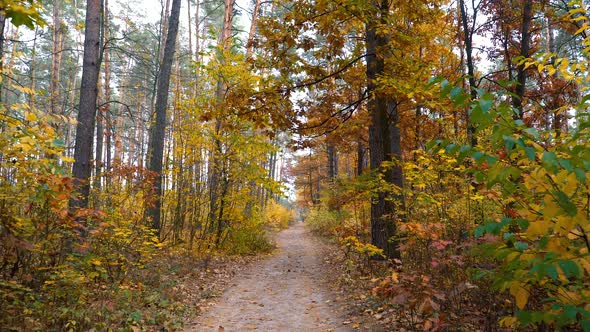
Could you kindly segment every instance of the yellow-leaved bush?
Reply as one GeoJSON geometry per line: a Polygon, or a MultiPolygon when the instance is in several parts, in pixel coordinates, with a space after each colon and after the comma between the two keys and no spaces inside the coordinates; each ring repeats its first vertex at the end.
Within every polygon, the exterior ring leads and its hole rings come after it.
{"type": "Polygon", "coordinates": [[[53,123],[62,120],[42,113],[25,105],[12,105],[11,109],[0,109],[0,162],[0,304],[0,325],[9,329],[40,330],[84,329],[91,326],[107,327],[127,320],[125,311],[116,313],[114,305],[97,305],[103,301],[116,301],[129,286],[138,284],[135,278],[129,277],[150,261],[161,245],[154,233],[143,223],[142,211],[133,204],[150,189],[149,178],[137,170],[125,173],[121,170],[117,176],[128,176],[126,180],[138,187],[128,186],[125,193],[114,186],[108,189],[109,209],[89,209],[69,210],[68,203],[73,194],[73,179],[67,175],[72,161],[63,155],[64,142],[57,138],[53,123]]]}

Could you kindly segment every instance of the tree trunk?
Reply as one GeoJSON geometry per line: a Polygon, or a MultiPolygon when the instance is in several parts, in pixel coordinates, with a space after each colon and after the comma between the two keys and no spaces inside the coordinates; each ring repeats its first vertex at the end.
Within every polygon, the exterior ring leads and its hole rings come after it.
{"type": "MultiPolygon", "coordinates": [[[[31,91],[35,91],[36,87],[36,78],[35,76],[36,66],[37,41],[39,33],[39,27],[35,26],[33,42],[31,53],[31,58],[30,69],[29,74],[31,83],[30,85],[31,91]]],[[[29,100],[28,104],[31,109],[35,107],[36,98],[34,93],[29,95],[29,100]]]]}
{"type": "Polygon", "coordinates": [[[357,142],[357,176],[358,176],[362,175],[364,166],[364,159],[365,149],[361,139],[359,138],[357,142]]]}
{"type": "Polygon", "coordinates": [[[328,162],[328,180],[330,181],[334,181],[338,174],[338,170],[337,157],[335,146],[331,144],[327,146],[328,162]]]}
{"type": "MultiPolygon", "coordinates": [[[[104,39],[106,47],[103,49],[104,59],[104,105],[101,109],[105,125],[105,129],[106,149],[105,153],[106,169],[105,167],[105,163],[101,161],[100,167],[104,170],[109,171],[111,164],[111,147],[113,122],[110,107],[111,94],[110,85],[111,76],[110,67],[110,60],[109,21],[108,0],[104,0],[104,39]]],[[[106,180],[107,188],[110,184],[110,176],[106,176],[106,180]]]]}
{"type": "MultiPolygon", "coordinates": [[[[2,73],[4,68],[3,64],[4,60],[4,45],[5,39],[4,35],[6,22],[6,17],[0,13],[0,73],[2,73]]],[[[5,80],[0,80],[0,106],[2,102],[3,81],[5,80]]]]}
{"type": "MultiPolygon", "coordinates": [[[[376,78],[385,73],[385,51],[388,46],[388,38],[378,31],[380,27],[386,25],[390,16],[389,9],[389,1],[382,0],[372,2],[379,12],[377,18],[366,23],[367,74],[367,88],[370,97],[367,107],[371,117],[371,124],[369,129],[370,165],[373,171],[382,172],[384,181],[402,188],[402,170],[399,164],[389,167],[382,168],[382,162],[394,159],[401,162],[401,138],[398,124],[397,103],[390,97],[376,90],[376,78]]],[[[397,247],[397,243],[394,239],[396,232],[396,216],[395,200],[403,204],[401,195],[394,195],[393,200],[390,193],[380,191],[371,203],[371,230],[372,244],[383,250],[386,257],[391,258],[399,257],[399,251],[397,247]]]]}
{"type": "Polygon", "coordinates": [[[59,10],[59,1],[55,0],[53,3],[53,14],[52,19],[53,23],[52,60],[51,72],[50,93],[50,112],[54,115],[58,114],[57,106],[58,92],[58,87],[60,79],[61,50],[62,26],[59,10]]]}
{"type": "Polygon", "coordinates": [[[153,187],[155,204],[147,210],[147,216],[152,218],[152,227],[160,234],[161,219],[162,191],[162,169],[166,123],[166,114],[168,99],[171,68],[174,57],[179,21],[181,0],[173,0],[168,30],[162,64],[158,76],[157,91],[155,113],[155,122],[150,131],[150,145],[148,150],[149,160],[149,170],[156,174],[154,180],[153,187]]]}
{"type": "MultiPolygon", "coordinates": [[[[459,0],[460,13],[464,36],[464,46],[467,62],[466,64],[468,72],[468,76],[469,88],[471,100],[477,99],[477,92],[476,90],[477,86],[475,78],[475,68],[473,58],[473,40],[474,27],[469,28],[464,0],[459,0]]],[[[469,109],[465,109],[465,116],[468,142],[473,146],[477,146],[477,139],[475,135],[475,128],[471,122],[469,113],[469,109]]],[[[477,16],[475,11],[474,14],[473,21],[475,22],[477,16]]]]}
{"type": "Polygon", "coordinates": [[[250,57],[252,51],[254,38],[257,26],[258,16],[260,11],[261,1],[262,0],[256,0],[255,4],[251,23],[248,40],[246,46],[246,58],[250,57]]]}
{"type": "Polygon", "coordinates": [[[104,108],[100,106],[103,102],[101,87],[101,83],[100,78],[97,83],[97,87],[98,93],[97,99],[98,109],[96,119],[96,139],[95,158],[94,162],[95,166],[94,183],[95,188],[100,189],[101,187],[101,182],[103,162],[102,155],[103,157],[104,137],[104,125],[105,119],[104,108]]]}
{"type": "MultiPolygon", "coordinates": [[[[520,56],[527,58],[529,56],[531,36],[530,29],[533,16],[533,0],[522,0],[523,3],[520,48],[520,56]]],[[[513,118],[522,120],[524,115],[523,100],[525,94],[525,90],[527,75],[524,63],[517,67],[517,84],[515,90],[515,94],[512,98],[512,104],[516,112],[513,118]]]]}
{"type": "MultiPolygon", "coordinates": [[[[213,150],[211,151],[210,164],[209,189],[210,207],[208,217],[208,223],[212,228],[219,224],[218,215],[219,204],[223,201],[223,197],[220,198],[220,181],[223,174],[222,169],[223,165],[222,156],[223,151],[222,147],[222,143],[219,138],[223,126],[222,117],[217,117],[215,124],[215,136],[213,144],[213,150]]],[[[229,51],[231,47],[231,40],[234,0],[224,0],[224,16],[223,25],[219,39],[219,43],[224,53],[229,51]]],[[[219,109],[223,102],[225,85],[221,73],[218,78],[215,99],[219,109]]],[[[222,55],[220,60],[222,66],[225,62],[222,55]]]]}
{"type": "Polygon", "coordinates": [[[99,62],[100,40],[100,26],[101,0],[87,0],[87,6],[85,24],[85,34],[83,64],[80,94],[80,104],[77,119],[77,127],[74,156],[75,160],[73,167],[73,175],[76,181],[76,187],[80,197],[70,200],[70,206],[84,208],[88,207],[88,199],[90,188],[92,145],[95,127],[96,105],[98,91],[97,88],[98,77],[100,66],[99,62]]]}

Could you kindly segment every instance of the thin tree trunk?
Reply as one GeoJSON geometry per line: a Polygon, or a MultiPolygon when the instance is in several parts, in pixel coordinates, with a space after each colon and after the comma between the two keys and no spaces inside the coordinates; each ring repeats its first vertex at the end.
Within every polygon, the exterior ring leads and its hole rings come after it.
{"type": "Polygon", "coordinates": [[[329,144],[327,147],[328,163],[328,180],[332,182],[334,181],[338,174],[337,156],[335,147],[333,144],[329,144]]]}
{"type": "Polygon", "coordinates": [[[357,142],[357,176],[361,176],[363,172],[364,160],[365,149],[361,139],[359,138],[357,142]]]}
{"type": "MultiPolygon", "coordinates": [[[[113,121],[110,109],[111,94],[110,83],[111,79],[110,62],[110,48],[109,17],[109,7],[108,0],[104,0],[104,32],[105,48],[103,49],[104,55],[104,105],[102,108],[102,113],[106,124],[105,129],[106,149],[105,153],[106,169],[103,162],[100,166],[108,172],[111,166],[111,145],[113,133],[112,134],[113,121]]],[[[106,180],[107,189],[109,186],[111,177],[107,175],[106,180]]]]}
{"type": "MultiPolygon", "coordinates": [[[[0,12],[0,73],[4,72],[3,71],[4,65],[3,67],[4,59],[4,45],[5,39],[4,35],[6,22],[6,17],[2,14],[0,12]]],[[[0,106],[2,103],[3,80],[0,80],[0,106]]]]}
{"type": "MultiPolygon", "coordinates": [[[[530,29],[533,16],[533,0],[522,0],[523,3],[520,48],[520,56],[525,58],[529,57],[531,34],[530,29]]],[[[512,104],[517,113],[514,114],[514,118],[522,120],[524,115],[523,100],[525,93],[527,74],[524,63],[517,66],[517,84],[515,90],[515,94],[512,98],[512,104]]]]}
{"type": "MultiPolygon", "coordinates": [[[[35,29],[31,54],[31,61],[29,74],[30,76],[31,86],[30,84],[31,91],[35,91],[36,87],[36,79],[35,75],[36,67],[36,62],[37,42],[39,26],[35,26],[35,29]]],[[[35,106],[36,97],[35,99],[35,93],[31,93],[29,97],[29,107],[32,108],[35,106]]]]}
{"type": "MultiPolygon", "coordinates": [[[[209,185],[210,207],[208,218],[208,223],[212,228],[219,224],[218,215],[218,210],[220,206],[220,202],[223,201],[223,197],[220,197],[219,189],[221,177],[223,176],[222,167],[222,158],[223,148],[222,143],[219,138],[223,126],[222,117],[217,117],[215,124],[215,136],[213,144],[214,148],[211,152],[209,185]]],[[[225,0],[224,5],[224,16],[223,25],[219,41],[223,53],[230,51],[231,45],[232,24],[233,14],[234,0],[225,0]]],[[[225,85],[220,73],[217,83],[215,95],[215,99],[219,109],[223,102],[225,85]]],[[[225,63],[224,58],[225,54],[223,54],[220,60],[222,65],[225,63]]]]}
{"type": "Polygon", "coordinates": [[[104,142],[104,125],[105,119],[104,108],[100,106],[103,102],[101,87],[102,83],[101,83],[100,78],[97,83],[97,88],[98,92],[97,101],[99,108],[96,115],[96,138],[95,159],[94,161],[95,165],[94,184],[95,188],[100,189],[101,185],[102,173],[102,161],[104,142]]]}
{"type": "Polygon", "coordinates": [[[59,0],[55,0],[53,3],[53,32],[52,36],[53,40],[52,47],[52,62],[51,71],[50,94],[50,112],[54,115],[58,114],[57,106],[58,92],[58,87],[60,79],[61,50],[62,26],[59,10],[59,0]]]}
{"type": "MultiPolygon", "coordinates": [[[[464,0],[459,0],[460,13],[464,37],[464,46],[467,63],[469,89],[471,100],[477,100],[477,92],[476,90],[477,86],[475,78],[475,68],[473,58],[473,37],[475,20],[477,19],[477,14],[474,9],[473,25],[469,27],[464,0]]],[[[469,109],[465,109],[465,117],[468,141],[473,146],[477,146],[477,139],[475,135],[475,128],[471,121],[469,113],[469,109]]]]}
{"type": "Polygon", "coordinates": [[[261,1],[262,0],[256,0],[255,4],[251,23],[248,40],[246,46],[246,58],[249,58],[252,52],[254,38],[256,31],[258,20],[258,16],[260,11],[261,1]]]}

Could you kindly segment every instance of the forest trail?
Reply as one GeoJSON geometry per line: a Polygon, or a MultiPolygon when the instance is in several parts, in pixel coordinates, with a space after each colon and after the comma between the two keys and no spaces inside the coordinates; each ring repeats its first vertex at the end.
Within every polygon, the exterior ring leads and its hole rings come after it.
{"type": "Polygon", "coordinates": [[[335,309],[329,293],[322,285],[325,278],[330,276],[330,271],[322,264],[322,247],[307,231],[301,222],[288,229],[278,233],[276,237],[278,252],[269,258],[255,264],[235,280],[233,284],[218,300],[216,304],[203,314],[187,331],[352,331],[343,324],[343,320],[335,309]]]}

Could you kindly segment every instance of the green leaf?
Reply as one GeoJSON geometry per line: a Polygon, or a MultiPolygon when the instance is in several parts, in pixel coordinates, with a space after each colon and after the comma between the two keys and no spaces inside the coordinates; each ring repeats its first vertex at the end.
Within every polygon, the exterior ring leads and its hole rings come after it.
{"type": "Polygon", "coordinates": [[[545,169],[552,173],[556,173],[559,169],[559,165],[556,154],[553,152],[545,151],[543,154],[542,159],[542,163],[545,169]]]}
{"type": "Polygon", "coordinates": [[[580,182],[586,182],[587,176],[586,178],[586,174],[583,169],[577,168],[573,170],[575,171],[573,172],[577,175],[576,176],[580,182]]]}
{"type": "Polygon", "coordinates": [[[574,204],[566,194],[561,191],[554,191],[553,194],[557,196],[558,200],[558,203],[563,210],[570,216],[576,216],[578,212],[576,205],[574,204]]]}
{"type": "Polygon", "coordinates": [[[575,321],[578,311],[576,307],[571,305],[565,305],[564,308],[564,316],[570,321],[575,321]]]}
{"type": "Polygon", "coordinates": [[[528,249],[528,244],[524,242],[519,241],[515,243],[515,248],[522,252],[528,249]]]}
{"type": "Polygon", "coordinates": [[[483,98],[479,100],[479,107],[480,107],[482,112],[484,113],[488,113],[493,103],[493,99],[484,98],[482,97],[483,98]]]}
{"type": "Polygon", "coordinates": [[[525,132],[532,136],[536,139],[540,138],[539,137],[539,134],[537,130],[534,128],[527,128],[523,130],[525,132]]]}
{"type": "Polygon", "coordinates": [[[460,95],[453,99],[454,105],[455,107],[462,106],[466,105],[466,101],[469,99],[469,95],[464,93],[460,94],[460,95]]]}
{"type": "Polygon", "coordinates": [[[52,144],[53,146],[62,148],[65,147],[65,141],[62,139],[54,139],[52,142],[52,144]]]}
{"type": "Polygon", "coordinates": [[[480,160],[486,155],[482,152],[478,151],[473,154],[474,161],[475,160],[480,166],[483,161],[483,159],[480,163],[480,160]]]}
{"type": "Polygon", "coordinates": [[[525,147],[524,150],[527,156],[530,161],[535,161],[536,157],[536,152],[534,148],[532,147],[525,147]]]}
{"type": "Polygon", "coordinates": [[[460,88],[456,86],[455,86],[451,89],[450,94],[450,98],[454,100],[455,100],[456,96],[457,97],[461,94],[463,90],[460,88]]]}
{"type": "Polygon", "coordinates": [[[514,137],[506,135],[503,135],[503,138],[507,153],[508,152],[510,152],[514,147],[516,143],[516,139],[514,137]]]}
{"type": "Polygon", "coordinates": [[[578,265],[574,262],[570,260],[559,260],[558,259],[557,264],[564,273],[568,278],[573,277],[580,276],[580,272],[581,272],[578,265]]]}
{"type": "Polygon", "coordinates": [[[481,225],[477,227],[476,228],[474,232],[474,236],[476,237],[480,237],[484,235],[486,233],[486,229],[485,225],[481,225]]]}
{"type": "Polygon", "coordinates": [[[558,159],[559,163],[563,169],[565,169],[570,172],[573,172],[573,168],[569,159],[560,158],[558,159]]]}
{"type": "Polygon", "coordinates": [[[552,280],[557,280],[558,276],[558,272],[556,267],[554,265],[550,264],[545,264],[544,267],[543,271],[547,277],[548,275],[552,280]]]}

